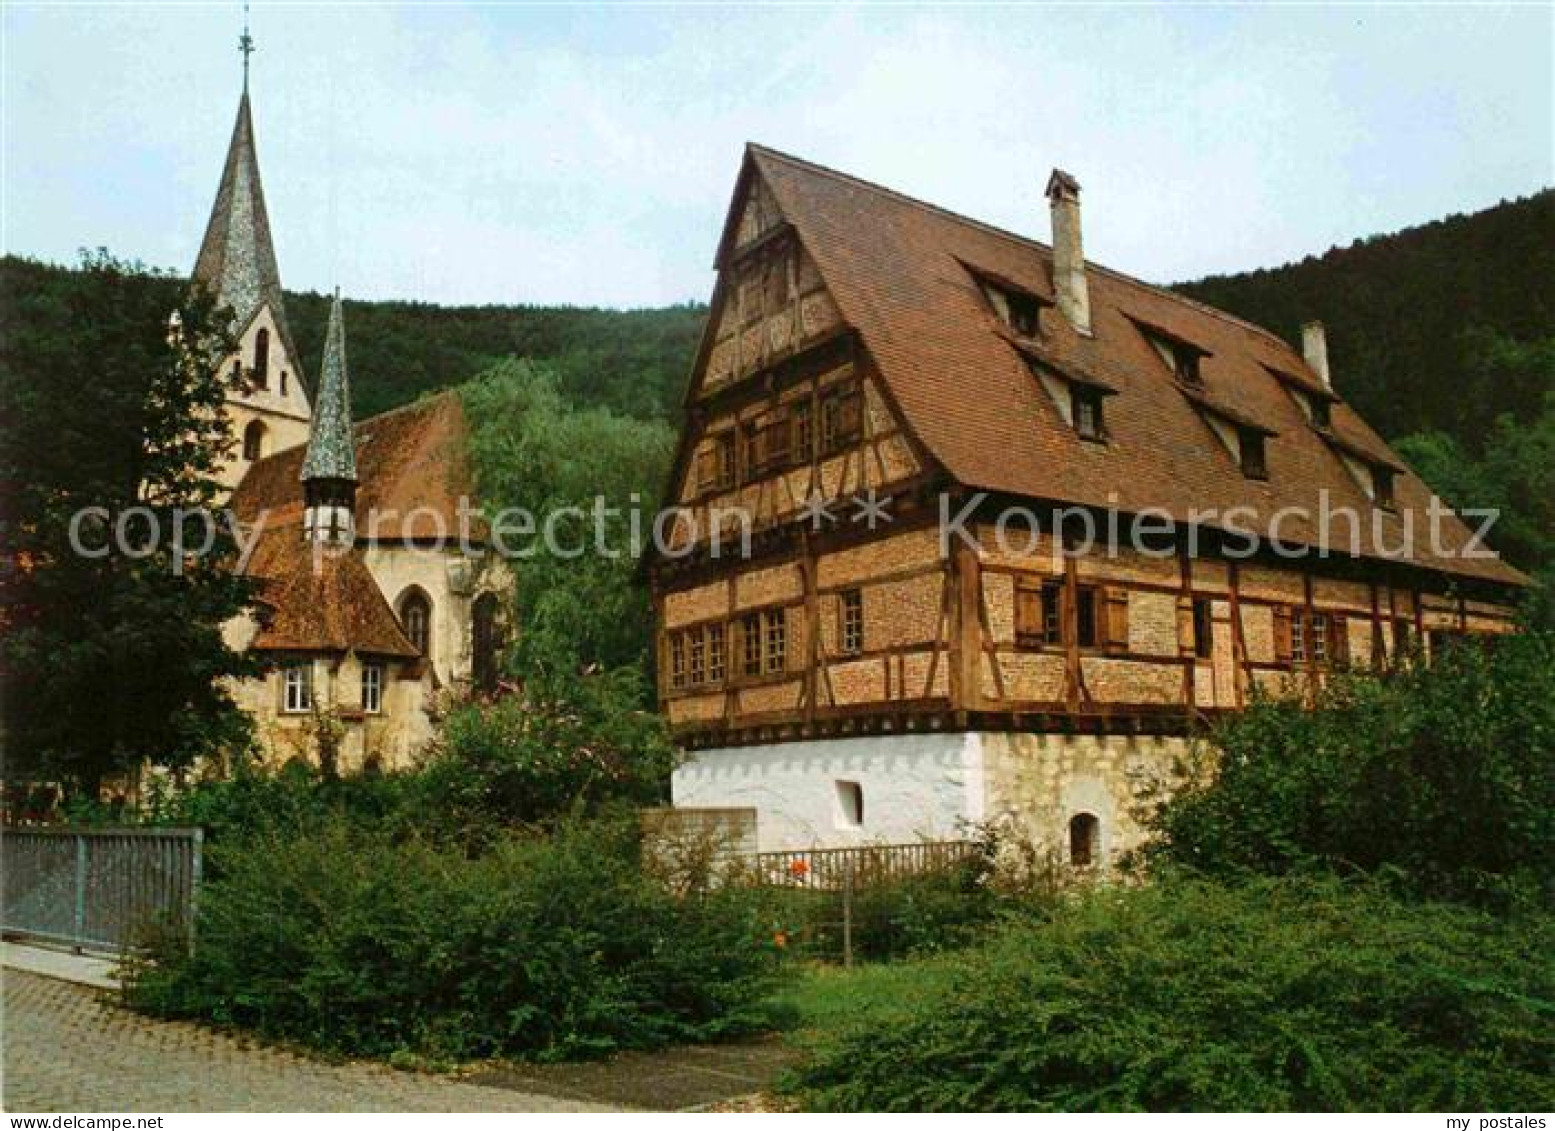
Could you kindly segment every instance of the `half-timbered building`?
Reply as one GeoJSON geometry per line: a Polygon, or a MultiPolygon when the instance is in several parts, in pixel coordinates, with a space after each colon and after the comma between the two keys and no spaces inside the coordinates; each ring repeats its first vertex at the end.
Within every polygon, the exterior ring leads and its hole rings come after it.
{"type": "Polygon", "coordinates": [[[756,807],[762,849],[958,835],[967,823],[1007,820],[1081,864],[1103,864],[1140,839],[1142,805],[1175,783],[1204,722],[1259,693],[1304,694],[1339,666],[1393,663],[1456,634],[1508,632],[1519,573],[1488,553],[1333,389],[1321,325],[1305,326],[1301,353],[1270,331],[1083,259],[1078,183],[1057,170],[1048,181],[1051,247],[762,147],[747,148],[717,253],[710,321],[693,372],[671,490],[680,515],[652,562],[661,706],[690,755],[673,780],[677,807],[756,807]]]}

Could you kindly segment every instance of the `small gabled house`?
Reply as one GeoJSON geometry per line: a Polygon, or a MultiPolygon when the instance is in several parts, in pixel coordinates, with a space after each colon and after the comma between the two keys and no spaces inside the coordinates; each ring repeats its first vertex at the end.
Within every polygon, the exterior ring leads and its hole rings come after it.
{"type": "Polygon", "coordinates": [[[674,774],[677,807],[756,807],[762,849],[957,835],[969,821],[1012,820],[1077,863],[1103,863],[1138,840],[1141,800],[1172,783],[1194,733],[1213,715],[1242,707],[1255,688],[1300,695],[1340,665],[1390,663],[1453,634],[1506,632],[1522,575],[1485,551],[1332,388],[1321,326],[1305,327],[1301,354],[1261,327],[1084,260],[1078,182],[1056,170],[1046,185],[1053,235],[1051,247],[780,153],[748,147],[718,249],[710,321],[693,371],[670,495],[681,507],[669,541],[652,560],[661,706],[691,758],[674,774]]]}

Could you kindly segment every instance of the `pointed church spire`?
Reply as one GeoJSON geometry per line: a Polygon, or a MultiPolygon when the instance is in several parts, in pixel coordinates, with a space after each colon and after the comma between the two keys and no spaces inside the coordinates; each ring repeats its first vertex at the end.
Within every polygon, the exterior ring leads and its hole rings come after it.
{"type": "Polygon", "coordinates": [[[211,291],[219,304],[230,306],[234,312],[237,332],[241,333],[267,303],[290,357],[297,357],[286,319],[279,275],[258,165],[247,82],[247,59],[253,45],[245,30],[244,41],[245,83],[216,199],[193,271],[193,279],[211,291]]]}
{"type": "Polygon", "coordinates": [[[350,541],[357,478],[342,303],[337,289],[331,306],[323,358],[309,439],[300,474],[305,496],[305,531],[311,539],[322,541],[350,541]]]}

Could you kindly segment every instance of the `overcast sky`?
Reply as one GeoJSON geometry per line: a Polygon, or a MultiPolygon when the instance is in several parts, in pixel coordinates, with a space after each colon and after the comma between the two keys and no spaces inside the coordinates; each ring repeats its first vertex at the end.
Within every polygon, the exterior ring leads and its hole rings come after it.
{"type": "MultiPolygon", "coordinates": [[[[293,288],[449,302],[558,302],[634,306],[708,297],[711,259],[745,140],[755,140],[1042,239],[1049,233],[1040,189],[1055,164],[1083,182],[1087,254],[1116,268],[1159,282],[1280,263],[1358,237],[1484,207],[1555,183],[1551,7],[1021,7],[596,7],[256,4],[251,85],[261,164],[284,283],[293,288]]],[[[37,6],[11,2],[3,6],[3,246],[11,252],[67,262],[85,245],[184,271],[193,266],[240,94],[239,4],[37,6]]]]}

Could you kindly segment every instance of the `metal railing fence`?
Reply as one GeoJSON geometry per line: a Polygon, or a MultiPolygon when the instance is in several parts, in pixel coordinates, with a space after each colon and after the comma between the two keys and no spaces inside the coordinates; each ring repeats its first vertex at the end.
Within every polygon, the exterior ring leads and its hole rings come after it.
{"type": "Polygon", "coordinates": [[[150,930],[171,930],[190,936],[201,877],[203,834],[199,828],[148,828],[0,827],[0,930],[9,935],[67,945],[80,949],[119,951],[139,944],[150,930]]]}

